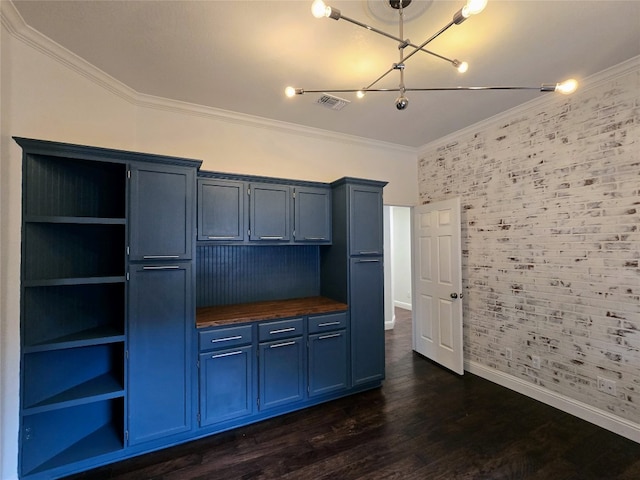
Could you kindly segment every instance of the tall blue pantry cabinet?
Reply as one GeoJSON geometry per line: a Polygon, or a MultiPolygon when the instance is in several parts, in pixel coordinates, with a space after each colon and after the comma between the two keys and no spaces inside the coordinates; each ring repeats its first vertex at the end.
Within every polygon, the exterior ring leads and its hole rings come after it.
{"type": "Polygon", "coordinates": [[[126,447],[191,429],[191,342],[194,314],[192,269],[195,173],[201,162],[189,160],[18,138],[14,139],[23,149],[23,224],[22,228],[20,470],[21,478],[54,478],[122,457],[126,447]]]}
{"type": "Polygon", "coordinates": [[[348,178],[343,178],[331,184],[333,196],[332,200],[333,246],[323,253],[321,263],[322,295],[347,303],[350,311],[350,351],[351,367],[350,386],[356,387],[378,382],[384,379],[385,366],[384,347],[384,310],[383,231],[383,188],[386,182],[348,178]]]}

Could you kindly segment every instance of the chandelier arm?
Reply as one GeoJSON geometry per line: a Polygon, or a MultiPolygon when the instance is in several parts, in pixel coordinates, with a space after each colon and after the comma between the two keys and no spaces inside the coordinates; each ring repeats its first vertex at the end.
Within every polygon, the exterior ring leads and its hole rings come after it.
{"type": "Polygon", "coordinates": [[[540,87],[528,86],[466,86],[444,87],[410,88],[389,88],[367,89],[324,89],[320,90],[298,89],[297,94],[314,93],[352,93],[363,92],[367,93],[372,92],[396,92],[405,91],[407,92],[414,91],[418,92],[423,91],[477,91],[500,90],[536,90],[542,92],[555,92],[555,84],[544,84],[540,87]]]}
{"type": "Polygon", "coordinates": [[[545,89],[544,87],[522,86],[458,86],[454,87],[441,87],[419,88],[406,88],[405,91],[475,91],[498,90],[535,90],[543,92],[554,91],[550,89],[545,89]]]}
{"type": "Polygon", "coordinates": [[[396,41],[402,44],[416,48],[430,55],[434,56],[450,63],[452,63],[454,60],[441,55],[412,43],[405,39],[400,38],[369,25],[348,17],[341,14],[340,19],[345,20],[356,25],[378,34],[384,36],[388,38],[396,41]]]}
{"type": "Polygon", "coordinates": [[[435,39],[447,30],[452,26],[456,24],[452,19],[448,24],[426,40],[423,43],[416,47],[407,55],[401,59],[400,63],[403,63],[417,52],[422,50],[426,45],[435,39]]]}

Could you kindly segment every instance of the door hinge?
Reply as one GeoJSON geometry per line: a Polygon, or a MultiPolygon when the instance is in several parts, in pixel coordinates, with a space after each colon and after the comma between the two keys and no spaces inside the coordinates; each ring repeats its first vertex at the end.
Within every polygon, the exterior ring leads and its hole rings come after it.
{"type": "Polygon", "coordinates": [[[128,360],[129,358],[129,351],[127,350],[125,350],[125,359],[128,360]]]}
{"type": "Polygon", "coordinates": [[[201,422],[201,415],[199,412],[197,415],[197,421],[199,425],[201,422]]]}
{"type": "Polygon", "coordinates": [[[130,246],[127,246],[126,249],[126,253],[128,257],[130,254],[130,246]]]}
{"type": "Polygon", "coordinates": [[[251,194],[251,188],[248,188],[247,191],[247,195],[250,196],[251,194]]]}
{"type": "Polygon", "coordinates": [[[259,409],[260,405],[260,399],[258,396],[257,401],[257,406],[259,409]]]}
{"type": "Polygon", "coordinates": [[[126,280],[128,281],[130,280],[130,276],[128,271],[126,274],[126,280]]]}
{"type": "Polygon", "coordinates": [[[296,194],[295,189],[292,194],[292,196],[295,200],[296,197],[296,194]]]}
{"type": "Polygon", "coordinates": [[[125,430],[124,434],[125,440],[126,441],[128,442],[129,438],[129,434],[128,430],[125,430]]]}
{"type": "Polygon", "coordinates": [[[130,179],[131,177],[131,170],[127,170],[127,178],[130,179]]]}
{"type": "Polygon", "coordinates": [[[198,359],[197,363],[197,367],[199,370],[200,366],[200,362],[198,359]]]}

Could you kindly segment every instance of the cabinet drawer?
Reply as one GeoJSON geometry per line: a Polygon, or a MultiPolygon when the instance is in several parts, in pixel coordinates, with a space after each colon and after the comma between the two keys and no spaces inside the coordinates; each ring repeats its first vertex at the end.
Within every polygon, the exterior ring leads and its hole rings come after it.
{"type": "Polygon", "coordinates": [[[303,335],[303,319],[301,318],[263,323],[259,324],[259,342],[267,341],[303,335]]]}
{"type": "Polygon", "coordinates": [[[347,322],[347,312],[339,312],[339,313],[310,317],[308,319],[308,329],[310,334],[336,330],[346,328],[347,322]]]}
{"type": "Polygon", "coordinates": [[[246,325],[242,326],[209,329],[208,330],[199,332],[199,345],[200,351],[204,351],[214,349],[227,348],[251,343],[252,339],[251,329],[251,325],[246,325]]]}

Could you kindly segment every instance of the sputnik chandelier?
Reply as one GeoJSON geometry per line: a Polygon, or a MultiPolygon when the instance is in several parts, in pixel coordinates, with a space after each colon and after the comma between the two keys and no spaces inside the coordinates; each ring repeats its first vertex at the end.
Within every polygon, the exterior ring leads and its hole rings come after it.
{"type": "Polygon", "coordinates": [[[399,56],[399,61],[367,86],[359,89],[310,90],[302,88],[287,87],[284,92],[288,98],[307,93],[356,93],[358,98],[363,98],[368,92],[400,92],[395,101],[397,110],[405,110],[410,102],[404,93],[412,91],[458,91],[471,90],[475,91],[490,90],[538,90],[542,92],[557,92],[565,94],[573,93],[577,87],[577,82],[573,78],[561,83],[551,84],[543,84],[539,87],[525,86],[462,86],[448,87],[406,88],[404,81],[405,62],[419,52],[423,52],[445,61],[462,73],[467,72],[468,64],[457,59],[451,59],[424,48],[431,42],[451,27],[462,23],[468,18],[481,12],[487,4],[487,0],[467,0],[466,5],[456,12],[449,23],[418,46],[403,38],[404,20],[404,10],[413,0],[380,0],[389,2],[390,7],[398,11],[399,19],[399,33],[398,37],[343,15],[340,11],[325,4],[323,0],[315,0],[312,5],[311,10],[314,17],[319,18],[327,17],[336,20],[341,19],[368,30],[394,40],[398,42],[399,56]],[[398,88],[372,88],[380,81],[393,71],[399,71],[400,80],[398,88]],[[409,53],[405,54],[406,47],[412,48],[409,53]]]}

